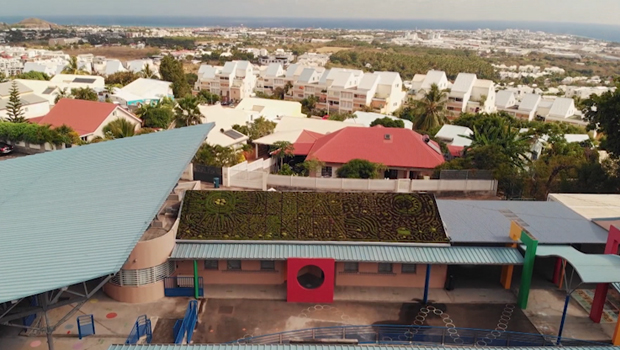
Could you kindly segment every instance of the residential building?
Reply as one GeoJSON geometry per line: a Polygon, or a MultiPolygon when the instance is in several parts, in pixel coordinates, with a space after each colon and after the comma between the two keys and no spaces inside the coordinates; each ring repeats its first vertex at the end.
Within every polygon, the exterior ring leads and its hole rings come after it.
{"type": "Polygon", "coordinates": [[[262,70],[258,78],[256,88],[255,86],[255,91],[264,93],[269,95],[273,94],[275,89],[279,87],[280,88],[284,89],[285,84],[284,79],[285,72],[281,63],[272,63],[268,65],[266,69],[262,70]]]}
{"type": "Polygon", "coordinates": [[[202,124],[214,123],[214,127],[207,137],[206,143],[213,146],[218,145],[224,147],[240,148],[246,143],[249,137],[233,129],[232,125],[244,125],[253,120],[253,115],[244,111],[230,108],[225,108],[218,104],[214,105],[200,105],[199,109],[202,116],[202,124]]]}
{"type": "MultiPolygon", "coordinates": [[[[287,71],[287,75],[291,67],[295,66],[295,74],[300,67],[303,68],[298,76],[294,78],[294,80],[289,80],[285,77],[281,82],[286,83],[291,81],[292,88],[288,90],[287,94],[284,98],[292,100],[299,100],[313,96],[320,97],[322,88],[318,87],[318,82],[325,71],[323,68],[307,67],[292,65],[287,71]]],[[[280,82],[280,79],[275,81],[280,82]]]]}
{"type": "Polygon", "coordinates": [[[110,97],[111,100],[125,106],[138,106],[144,104],[151,104],[156,102],[165,97],[173,98],[174,97],[171,86],[172,83],[160,80],[152,79],[140,78],[120,89],[115,89],[114,93],[110,97]]]}
{"type": "Polygon", "coordinates": [[[19,58],[11,57],[0,57],[0,74],[4,74],[6,76],[12,76],[21,73],[24,67],[23,64],[19,58]]]}
{"type": "Polygon", "coordinates": [[[94,75],[79,75],[61,74],[57,74],[50,79],[50,83],[52,83],[62,89],[65,88],[69,90],[79,88],[89,88],[99,92],[105,89],[105,81],[103,77],[94,75]]]}
{"type": "Polygon", "coordinates": [[[403,122],[405,128],[409,129],[413,129],[413,124],[411,121],[404,119],[384,114],[369,112],[357,111],[353,113],[355,117],[353,118],[349,118],[343,121],[344,123],[351,124],[362,125],[360,126],[370,127],[372,123],[377,119],[388,118],[394,120],[399,120],[403,122]]]}
{"type": "Polygon", "coordinates": [[[476,79],[472,88],[470,98],[467,104],[467,112],[472,113],[490,113],[495,112],[496,108],[495,107],[495,89],[493,81],[489,80],[480,79],[476,79]]]}
{"type": "Polygon", "coordinates": [[[477,79],[476,74],[464,73],[459,73],[448,95],[448,103],[447,108],[451,113],[454,118],[458,117],[462,113],[467,111],[467,104],[471,97],[473,87],[477,79]]]}
{"type": "MultiPolygon", "coordinates": [[[[50,104],[48,99],[34,93],[34,90],[30,88],[26,85],[18,81],[17,86],[19,93],[20,100],[22,104],[22,110],[24,113],[24,117],[28,119],[42,116],[50,111],[50,104]]],[[[12,82],[7,82],[3,83],[0,83],[0,120],[1,120],[7,117],[7,111],[10,95],[10,91],[12,87],[12,82]]]]}
{"type": "Polygon", "coordinates": [[[305,66],[314,67],[323,67],[329,60],[330,54],[324,54],[309,52],[303,54],[298,57],[296,62],[301,65],[305,66]]]}
{"type": "Polygon", "coordinates": [[[531,121],[535,118],[539,106],[542,99],[540,95],[536,94],[531,93],[525,94],[518,107],[515,112],[514,116],[520,119],[531,121]]]}
{"type": "Polygon", "coordinates": [[[220,96],[223,102],[238,101],[250,96],[255,88],[257,81],[253,65],[248,61],[229,61],[222,67],[215,67],[206,65],[201,67],[199,71],[199,76],[195,88],[204,89],[220,96]]]}
{"type": "Polygon", "coordinates": [[[244,111],[252,114],[256,117],[263,117],[268,120],[274,121],[278,121],[285,116],[288,117],[304,118],[307,116],[301,112],[301,104],[298,102],[258,98],[252,97],[248,97],[241,100],[234,110],[244,111]]]}
{"type": "Polygon", "coordinates": [[[111,122],[117,119],[124,119],[135,125],[136,130],[140,130],[141,120],[126,110],[115,104],[74,99],[61,99],[48,114],[39,118],[33,118],[32,122],[43,125],[49,125],[56,127],[66,125],[75,130],[83,141],[91,141],[97,137],[104,137],[103,128],[111,122]]]}
{"type": "Polygon", "coordinates": [[[295,60],[295,56],[290,52],[285,52],[281,50],[274,53],[274,54],[262,56],[258,56],[259,64],[264,65],[268,65],[274,63],[278,63],[283,66],[287,66],[295,60]]]}
{"type": "Polygon", "coordinates": [[[553,102],[548,112],[543,108],[539,107],[538,114],[544,117],[553,119],[560,120],[566,119],[575,115],[577,111],[573,98],[567,98],[557,97],[553,102]]]}
{"type": "Polygon", "coordinates": [[[436,139],[445,143],[446,144],[451,156],[455,157],[459,157],[463,155],[465,148],[471,146],[472,140],[466,137],[473,135],[473,130],[463,126],[444,124],[435,136],[436,139]]]}
{"type": "Polygon", "coordinates": [[[55,46],[66,46],[70,45],[77,44],[81,41],[81,39],[77,37],[73,37],[75,38],[52,38],[48,40],[48,45],[52,47],[55,46]]]}
{"type": "Polygon", "coordinates": [[[438,144],[425,135],[421,135],[410,129],[398,128],[385,128],[380,126],[369,128],[354,128],[348,127],[319,138],[309,149],[306,160],[318,160],[325,164],[321,171],[316,171],[310,176],[321,177],[336,177],[337,169],[346,163],[354,159],[363,159],[373,162],[382,164],[387,167],[384,177],[394,179],[401,178],[416,179],[431,175],[435,167],[445,162],[438,144]]]}
{"type": "Polygon", "coordinates": [[[33,71],[47,74],[49,76],[53,76],[62,72],[66,65],[65,61],[51,60],[46,60],[46,61],[24,62],[23,72],[26,73],[33,71]]]}
{"type": "Polygon", "coordinates": [[[433,84],[437,85],[440,90],[446,90],[449,86],[449,82],[446,75],[444,71],[429,70],[426,74],[415,74],[412,81],[412,85],[411,89],[413,94],[420,95],[424,93],[422,92],[428,91],[433,84]]]}
{"type": "MultiPolygon", "coordinates": [[[[55,100],[58,93],[60,89],[57,84],[52,83],[49,81],[34,80],[24,79],[15,79],[18,83],[22,84],[32,91],[32,93],[41,97],[47,100],[50,106],[55,104],[55,100]]],[[[49,109],[44,112],[38,116],[48,113],[49,109]]]]}
{"type": "Polygon", "coordinates": [[[137,60],[127,61],[127,70],[135,73],[139,73],[143,71],[147,65],[148,65],[151,71],[153,71],[154,75],[158,77],[159,77],[159,66],[155,65],[154,61],[151,59],[141,59],[137,60]]]}

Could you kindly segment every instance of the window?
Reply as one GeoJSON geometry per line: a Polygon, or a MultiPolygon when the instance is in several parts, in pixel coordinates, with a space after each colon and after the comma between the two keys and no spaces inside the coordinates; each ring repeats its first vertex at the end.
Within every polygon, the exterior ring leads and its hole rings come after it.
{"type": "Polygon", "coordinates": [[[401,269],[401,273],[406,274],[415,274],[417,265],[415,264],[402,264],[401,269]]]}
{"type": "Polygon", "coordinates": [[[228,260],[227,263],[227,270],[236,271],[234,270],[240,271],[241,269],[241,261],[239,260],[228,260]]]}
{"type": "Polygon", "coordinates": [[[359,267],[357,262],[345,262],[344,265],[344,272],[355,272],[355,273],[359,271],[359,267]]]}
{"type": "Polygon", "coordinates": [[[219,262],[218,260],[206,260],[204,263],[204,268],[207,270],[218,270],[219,262]]]}
{"type": "Polygon", "coordinates": [[[321,172],[321,176],[324,177],[332,177],[332,167],[326,166],[327,167],[322,167],[321,172]]]}
{"type": "Polygon", "coordinates": [[[275,271],[275,261],[260,261],[260,269],[263,271],[275,271]]]}
{"type": "Polygon", "coordinates": [[[390,263],[379,263],[378,266],[378,273],[392,273],[392,264],[390,263]]]}

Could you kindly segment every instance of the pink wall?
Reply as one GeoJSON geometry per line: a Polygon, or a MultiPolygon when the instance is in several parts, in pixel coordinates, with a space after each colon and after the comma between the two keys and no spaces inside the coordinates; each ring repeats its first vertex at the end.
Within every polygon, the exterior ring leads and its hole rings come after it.
{"type": "MultiPolygon", "coordinates": [[[[336,262],[335,286],[401,287],[422,288],[425,282],[426,265],[417,265],[416,274],[401,274],[401,264],[393,264],[393,274],[377,274],[378,263],[359,263],[359,273],[344,272],[344,263],[336,262]]],[[[286,272],[285,261],[275,261],[275,272],[267,271],[260,271],[260,262],[253,260],[242,261],[242,271],[226,271],[226,260],[220,260],[218,270],[205,270],[203,261],[199,261],[199,275],[203,277],[204,285],[215,284],[250,284],[254,285],[267,284],[277,285],[286,282],[286,272]]],[[[447,265],[433,265],[431,271],[430,288],[443,288],[447,272],[447,265]]],[[[178,261],[175,276],[193,276],[193,261],[178,261]]]]}
{"type": "Polygon", "coordinates": [[[147,241],[139,241],[134,248],[122,269],[128,270],[148,268],[159,265],[167,261],[174,247],[176,234],[177,233],[178,219],[177,221],[170,231],[164,235],[147,241]]]}
{"type": "Polygon", "coordinates": [[[156,301],[164,297],[164,282],[162,281],[151,284],[133,287],[129,287],[125,286],[123,287],[109,283],[105,284],[103,288],[104,292],[113,299],[117,301],[129,303],[146,303],[156,301]]]}
{"type": "MultiPolygon", "coordinates": [[[[401,273],[401,264],[394,263],[392,269],[393,273],[387,274],[378,273],[378,263],[359,263],[359,272],[356,273],[344,272],[344,263],[336,262],[336,286],[388,287],[405,287],[420,288],[424,287],[426,270],[426,265],[417,265],[415,274],[408,273],[404,274],[401,273]]],[[[433,265],[431,269],[430,288],[443,288],[445,281],[447,270],[447,265],[433,265]]]]}
{"type": "MultiPolygon", "coordinates": [[[[238,284],[267,285],[271,284],[276,285],[284,283],[286,274],[286,270],[284,266],[285,261],[275,261],[275,271],[260,271],[260,261],[254,260],[242,260],[242,271],[227,271],[227,264],[225,260],[219,261],[219,266],[218,270],[205,270],[203,261],[198,260],[198,270],[199,274],[203,279],[205,285],[214,284],[238,284]]],[[[175,276],[193,276],[193,261],[178,261],[175,276]]]]}

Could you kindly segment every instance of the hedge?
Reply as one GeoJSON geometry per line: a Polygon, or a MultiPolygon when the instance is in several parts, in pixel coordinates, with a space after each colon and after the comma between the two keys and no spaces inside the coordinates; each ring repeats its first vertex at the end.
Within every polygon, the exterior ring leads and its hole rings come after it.
{"type": "Polygon", "coordinates": [[[45,143],[48,143],[56,145],[67,144],[75,144],[79,143],[79,135],[72,129],[64,125],[53,129],[50,125],[42,125],[27,123],[22,123],[0,122],[0,140],[12,142],[24,142],[41,145],[45,143]]]}

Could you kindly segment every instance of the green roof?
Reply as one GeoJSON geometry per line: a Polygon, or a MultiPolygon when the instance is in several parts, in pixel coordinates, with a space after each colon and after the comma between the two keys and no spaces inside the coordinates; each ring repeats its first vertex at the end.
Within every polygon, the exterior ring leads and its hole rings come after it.
{"type": "Polygon", "coordinates": [[[333,258],[337,261],[436,264],[500,265],[511,264],[523,264],[523,258],[518,249],[503,247],[439,246],[428,246],[396,244],[357,244],[346,242],[335,242],[331,244],[290,242],[177,242],[171,255],[171,259],[216,259],[279,260],[283,260],[294,257],[303,258],[333,258]]]}
{"type": "MultiPolygon", "coordinates": [[[[309,344],[235,344],[226,345],[210,344],[199,345],[195,344],[189,345],[175,345],[146,344],[142,345],[112,345],[107,350],[142,350],[146,349],[151,350],[452,350],[456,349],[463,350],[467,350],[480,349],[480,347],[472,346],[460,346],[456,347],[439,345],[433,346],[407,345],[403,346],[383,345],[331,345],[309,344]]],[[[561,347],[562,350],[618,350],[620,347],[606,346],[589,346],[585,347],[561,347]]],[[[539,347],[489,347],[495,350],[548,350],[550,346],[541,346],[539,347]]]]}
{"type": "Polygon", "coordinates": [[[156,215],[213,125],[208,124],[144,135],[1,161],[0,170],[2,177],[0,184],[0,240],[2,247],[0,258],[0,303],[36,294],[114,273],[120,270],[133,248],[156,215]]]}
{"type": "Polygon", "coordinates": [[[177,237],[181,239],[216,240],[249,240],[342,241],[401,242],[416,243],[444,243],[449,242],[433,195],[417,193],[357,193],[333,192],[197,191],[191,191],[186,194],[182,209],[179,229],[177,237]]]}

